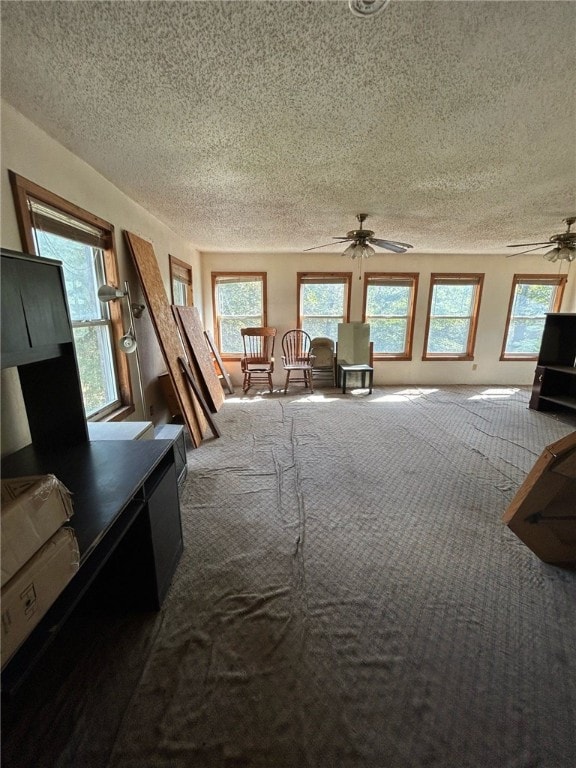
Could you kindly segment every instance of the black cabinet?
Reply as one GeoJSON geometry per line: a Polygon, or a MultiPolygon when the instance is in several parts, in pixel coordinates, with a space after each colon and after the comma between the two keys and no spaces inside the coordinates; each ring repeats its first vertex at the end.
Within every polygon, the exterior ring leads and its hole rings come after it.
{"type": "Polygon", "coordinates": [[[64,284],[63,270],[60,262],[1,249],[1,322],[2,339],[1,362],[2,368],[17,367],[33,444],[39,448],[55,449],[88,441],[86,420],[64,284]]]}
{"type": "Polygon", "coordinates": [[[72,331],[68,313],[62,268],[59,262],[26,255],[2,249],[2,281],[1,288],[2,310],[2,368],[8,367],[60,356],[62,352],[59,345],[72,343],[72,331]]]}
{"type": "Polygon", "coordinates": [[[530,407],[537,410],[565,410],[576,411],[576,313],[549,313],[546,318],[530,402],[530,407]]]}

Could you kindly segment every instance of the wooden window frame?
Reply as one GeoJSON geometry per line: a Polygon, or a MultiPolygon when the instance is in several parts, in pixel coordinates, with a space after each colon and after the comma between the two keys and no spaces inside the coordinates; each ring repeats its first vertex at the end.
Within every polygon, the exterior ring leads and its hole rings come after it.
{"type": "MultiPolygon", "coordinates": [[[[102,239],[99,244],[104,254],[104,266],[107,283],[120,288],[114,237],[114,225],[10,170],[9,175],[13,195],[18,226],[23,250],[31,255],[38,255],[28,201],[31,198],[61,211],[85,223],[102,231],[102,239]]],[[[120,302],[109,302],[108,306],[112,330],[113,350],[116,367],[120,400],[120,406],[113,411],[101,416],[100,421],[119,421],[135,411],[128,360],[118,347],[118,342],[124,334],[122,313],[120,302]]],[[[90,420],[99,420],[97,416],[90,420]]]]}
{"type": "Polygon", "coordinates": [[[368,322],[366,313],[368,288],[370,284],[376,285],[381,284],[383,285],[388,284],[393,285],[395,281],[411,281],[412,285],[411,287],[409,308],[406,316],[407,322],[407,328],[404,351],[400,354],[394,353],[373,352],[373,360],[400,361],[411,361],[413,352],[413,342],[415,322],[415,311],[418,291],[419,273],[383,272],[370,272],[364,274],[363,297],[363,305],[362,314],[363,322],[368,322]]]}
{"type": "Polygon", "coordinates": [[[175,304],[174,289],[174,281],[177,279],[186,286],[186,306],[194,306],[193,289],[193,274],[191,265],[169,254],[170,284],[172,304],[175,304]]]}
{"type": "Polygon", "coordinates": [[[303,316],[301,312],[302,285],[308,282],[343,284],[345,285],[344,310],[343,322],[349,323],[350,319],[352,276],[352,272],[297,272],[297,328],[302,329],[303,325],[303,316]]]}
{"type": "Polygon", "coordinates": [[[223,352],[221,348],[220,335],[220,322],[218,314],[217,295],[216,290],[219,279],[224,278],[238,278],[239,283],[244,278],[257,278],[262,280],[262,326],[266,328],[268,324],[267,307],[267,272],[253,271],[219,271],[211,273],[213,319],[214,337],[217,348],[223,360],[236,361],[240,360],[242,356],[241,354],[223,352]]]}
{"type": "Polygon", "coordinates": [[[511,354],[505,352],[514,302],[515,295],[517,286],[521,284],[531,284],[542,285],[547,284],[556,286],[553,307],[549,312],[559,312],[562,302],[565,287],[567,280],[567,275],[533,274],[515,274],[513,278],[502,344],[501,352],[499,360],[502,362],[519,361],[538,361],[539,351],[533,355],[521,354],[511,354]]]}
{"type": "Polygon", "coordinates": [[[423,352],[422,361],[474,361],[475,344],[484,278],[484,273],[431,273],[430,282],[423,352]],[[475,285],[475,290],[467,341],[465,352],[461,354],[431,353],[427,352],[428,346],[432,300],[435,286],[440,284],[444,281],[455,283],[475,285]]]}

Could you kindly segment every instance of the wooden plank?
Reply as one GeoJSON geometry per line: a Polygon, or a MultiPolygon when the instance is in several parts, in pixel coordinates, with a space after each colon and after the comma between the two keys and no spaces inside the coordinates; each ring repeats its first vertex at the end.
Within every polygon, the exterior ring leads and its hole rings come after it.
{"type": "Polygon", "coordinates": [[[172,309],[181,333],[190,366],[206,402],[211,412],[216,413],[224,403],[225,399],[223,390],[215,370],[199,313],[196,307],[172,305],[172,309]]]}
{"type": "Polygon", "coordinates": [[[202,408],[209,426],[215,438],[216,437],[220,437],[220,430],[212,418],[208,405],[204,399],[201,391],[194,377],[193,373],[187,360],[183,357],[179,357],[179,361],[180,367],[191,389],[195,395],[202,408]]]}
{"type": "Polygon", "coordinates": [[[178,330],[164,286],[152,244],[136,235],[124,230],[126,241],[136,267],[161,350],[187,427],[194,447],[198,447],[202,440],[207,424],[200,404],[192,392],[178,361],[179,357],[184,355],[184,351],[178,330]]]}
{"type": "Polygon", "coordinates": [[[503,521],[543,562],[572,567],[576,565],[576,431],[546,447],[529,473],[503,516],[503,521]]]}
{"type": "Polygon", "coordinates": [[[230,376],[226,370],[218,349],[212,336],[209,331],[205,331],[205,336],[215,361],[219,368],[226,385],[227,389],[230,394],[234,394],[234,388],[230,376]]]}

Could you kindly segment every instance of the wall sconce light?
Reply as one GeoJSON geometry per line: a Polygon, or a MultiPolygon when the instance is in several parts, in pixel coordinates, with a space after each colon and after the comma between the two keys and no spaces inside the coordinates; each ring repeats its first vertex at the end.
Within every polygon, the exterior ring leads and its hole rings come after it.
{"type": "Polygon", "coordinates": [[[136,360],[139,385],[143,411],[145,418],[147,416],[147,412],[142,382],[140,361],[138,354],[138,347],[134,325],[134,318],[140,318],[146,306],[132,302],[128,282],[124,282],[124,291],[107,284],[100,286],[98,290],[98,297],[102,303],[106,303],[126,298],[128,307],[129,317],[130,323],[128,331],[118,340],[118,348],[127,355],[136,352],[136,360]]]}

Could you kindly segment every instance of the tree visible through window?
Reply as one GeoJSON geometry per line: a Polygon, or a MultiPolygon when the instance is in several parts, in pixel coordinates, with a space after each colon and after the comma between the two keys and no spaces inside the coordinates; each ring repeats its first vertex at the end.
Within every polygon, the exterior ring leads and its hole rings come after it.
{"type": "Polygon", "coordinates": [[[368,273],[365,275],[364,322],[370,323],[370,339],[374,346],[373,350],[375,358],[400,359],[411,359],[411,348],[413,328],[414,310],[418,278],[418,274],[382,273],[368,273]]]}
{"type": "Polygon", "coordinates": [[[212,273],[213,299],[217,345],[222,355],[241,355],[243,351],[242,337],[240,332],[241,328],[266,326],[265,297],[266,286],[265,279],[265,273],[228,273],[224,274],[212,273]]]}
{"type": "Polygon", "coordinates": [[[312,338],[319,337],[327,337],[336,342],[338,337],[338,323],[348,322],[349,316],[349,301],[351,273],[320,274],[298,273],[298,289],[299,327],[307,332],[312,338]]]}
{"type": "Polygon", "coordinates": [[[473,359],[473,353],[483,275],[449,275],[431,274],[431,281],[425,345],[424,359],[473,359]]]}
{"type": "Polygon", "coordinates": [[[547,312],[559,312],[566,276],[515,275],[513,283],[502,352],[500,360],[521,359],[537,359],[547,312]]]}

